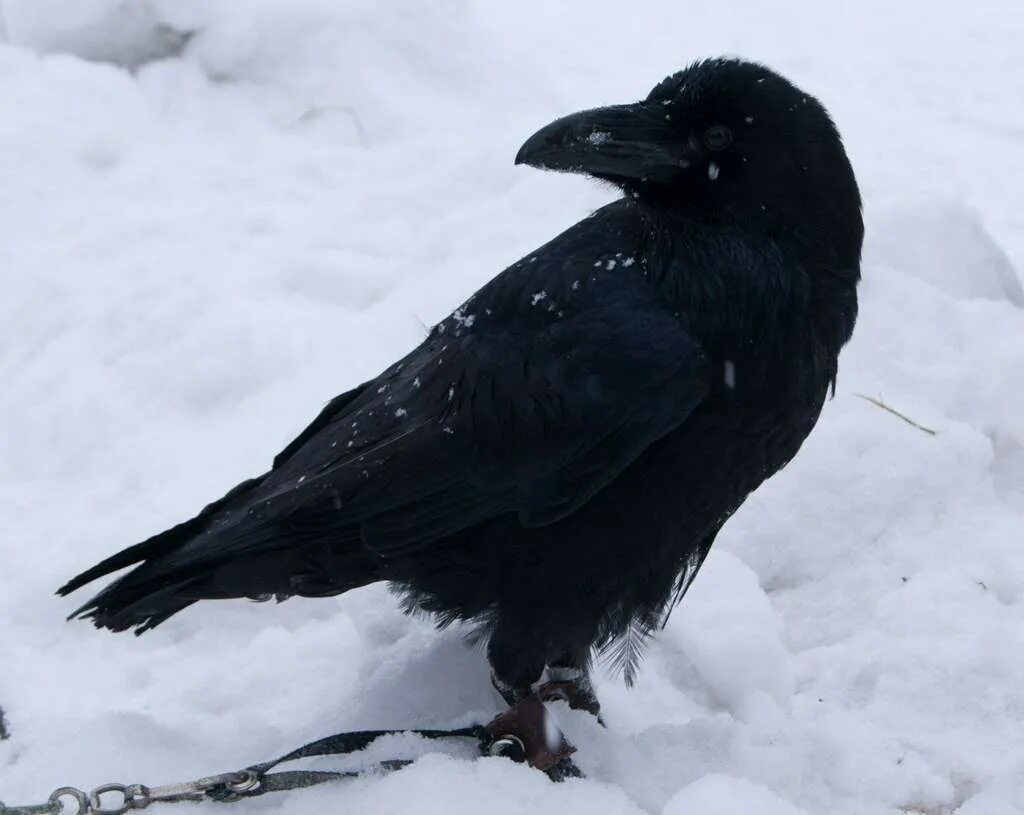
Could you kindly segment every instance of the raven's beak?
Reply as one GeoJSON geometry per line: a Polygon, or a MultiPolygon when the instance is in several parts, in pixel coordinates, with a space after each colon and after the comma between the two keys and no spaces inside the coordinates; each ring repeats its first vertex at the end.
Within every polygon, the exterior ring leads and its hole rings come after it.
{"type": "Polygon", "coordinates": [[[584,173],[611,180],[636,180],[669,181],[690,166],[694,158],[686,139],[679,139],[662,105],[642,102],[634,104],[598,108],[577,113],[559,119],[543,128],[528,139],[519,150],[515,162],[545,169],[584,173]]]}

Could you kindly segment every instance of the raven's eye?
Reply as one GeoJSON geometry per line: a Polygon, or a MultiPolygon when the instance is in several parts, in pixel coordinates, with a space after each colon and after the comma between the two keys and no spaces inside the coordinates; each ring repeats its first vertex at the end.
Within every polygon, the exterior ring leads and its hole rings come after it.
{"type": "Polygon", "coordinates": [[[727,126],[717,125],[707,129],[704,135],[704,142],[708,149],[715,151],[719,151],[728,147],[733,142],[733,133],[727,126]]]}

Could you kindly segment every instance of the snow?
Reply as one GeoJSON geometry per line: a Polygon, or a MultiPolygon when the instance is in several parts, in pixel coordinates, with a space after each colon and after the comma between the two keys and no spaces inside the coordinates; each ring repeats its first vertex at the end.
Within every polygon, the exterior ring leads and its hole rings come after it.
{"type": "Polygon", "coordinates": [[[736,369],[734,361],[730,360],[725,360],[723,367],[723,381],[727,388],[731,389],[735,388],[736,382],[736,369]]]}
{"type": "Polygon", "coordinates": [[[460,328],[471,328],[475,322],[476,318],[475,314],[465,314],[463,308],[459,308],[452,313],[452,318],[460,328]]]}
{"type": "Polygon", "coordinates": [[[865,261],[874,266],[900,269],[956,297],[1005,300],[1024,308],[1024,288],[1009,257],[988,231],[978,213],[956,201],[939,198],[924,198],[908,207],[907,202],[895,207],[881,206],[877,225],[868,236],[864,253],[865,261]],[[978,270],[972,274],[964,274],[965,269],[978,270]]]}
{"type": "Polygon", "coordinates": [[[702,815],[733,815],[738,812],[755,812],[759,815],[807,815],[806,810],[798,809],[766,788],[743,778],[719,774],[710,774],[689,785],[671,799],[663,811],[663,815],[687,815],[698,812],[702,815]]]}
{"type": "Polygon", "coordinates": [[[1019,269],[1024,268],[1023,174],[1024,16],[1012,0],[954,4],[848,2],[587,4],[585,12],[536,0],[512,4],[231,0],[5,0],[2,9],[0,156],[0,517],[0,702],[11,737],[0,743],[0,800],[39,803],[59,784],[166,783],[239,767],[340,729],[465,725],[499,710],[481,650],[400,611],[383,586],[321,601],[203,603],[137,640],[61,620],[75,606],[51,591],[75,571],[186,516],[266,464],[330,397],[387,367],[487,279],[611,198],[607,187],[512,165],[518,145],[541,125],[577,109],[638,99],[665,75],[697,56],[734,52],[766,61],[824,100],[843,133],[864,192],[868,230],[858,332],[841,359],[838,391],[802,452],[736,513],[665,631],[654,641],[632,691],[611,675],[596,678],[607,727],[555,705],[587,778],[554,785],[538,773],[501,759],[470,760],[464,747],[396,741],[371,747],[356,763],[406,750],[424,757],[402,773],[264,798],[245,808],[280,811],[638,813],[716,812],[1000,815],[1024,812],[1024,320],[1019,269]],[[856,395],[879,399],[937,434],[924,433],[856,395]]]}

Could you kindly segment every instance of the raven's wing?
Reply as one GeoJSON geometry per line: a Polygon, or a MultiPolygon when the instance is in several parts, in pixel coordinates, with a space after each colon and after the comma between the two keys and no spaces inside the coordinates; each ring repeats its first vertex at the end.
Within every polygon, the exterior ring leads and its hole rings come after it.
{"type": "MultiPolygon", "coordinates": [[[[646,448],[682,423],[707,392],[704,353],[647,279],[643,263],[627,252],[601,251],[622,245],[623,228],[596,218],[582,223],[499,276],[436,328],[419,348],[376,380],[337,399],[277,460],[275,469],[253,495],[246,524],[288,526],[290,541],[355,540],[383,556],[428,544],[495,515],[515,512],[526,527],[551,523],[574,512],[620,474],[646,448]]],[[[244,533],[232,546],[247,547],[244,533]]]]}
{"type": "Polygon", "coordinates": [[[227,561],[240,565],[251,555],[289,550],[294,562],[304,546],[326,547],[340,557],[356,548],[386,557],[421,547],[499,515],[516,513],[524,526],[551,524],[575,512],[628,467],[646,448],[684,422],[709,389],[703,351],[649,280],[643,259],[644,227],[625,201],[598,212],[499,275],[438,326],[418,348],[378,378],[332,400],[311,425],[275,459],[272,471],[237,488],[191,520],[113,557],[68,583],[63,593],[116,568],[146,561],[82,608],[111,616],[128,607],[113,623],[122,627],[146,616],[160,621],[176,609],[158,615],[129,605],[157,588],[195,578],[227,561]]]}
{"type": "Polygon", "coordinates": [[[497,514],[515,511],[525,526],[552,523],[572,513],[626,468],[647,447],[682,423],[705,393],[701,351],[670,313],[625,300],[560,321],[526,337],[506,333],[432,339],[393,376],[369,387],[369,393],[316,432],[271,475],[259,493],[252,513],[263,522],[290,522],[296,530],[314,524],[317,539],[330,529],[357,526],[362,544],[382,554],[423,545],[497,514]]]}

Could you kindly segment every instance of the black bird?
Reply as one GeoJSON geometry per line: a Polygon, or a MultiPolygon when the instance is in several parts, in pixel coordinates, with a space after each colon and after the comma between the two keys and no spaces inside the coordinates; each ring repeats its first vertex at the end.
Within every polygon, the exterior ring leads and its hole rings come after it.
{"type": "Polygon", "coordinates": [[[665,619],[696,573],[723,524],[757,486],[791,460],[814,425],[837,372],[837,355],[854,328],[863,229],[858,188],[836,128],[821,103],[762,65],[733,59],[702,60],[661,82],[641,102],[589,110],[557,120],[529,138],[516,163],[586,174],[615,185],[625,194],[506,269],[435,327],[418,347],[375,379],[336,397],[274,461],[270,471],[239,485],[191,519],[117,554],[68,582],[61,595],[122,567],[138,564],[74,613],[108,629],[147,631],[198,600],[245,597],[330,596],[376,581],[391,581],[411,607],[434,613],[440,623],[475,620],[486,634],[495,684],[511,703],[550,669],[549,676],[575,684],[579,705],[597,711],[586,671],[595,647],[617,652],[631,680],[641,641],[665,619]]]}

